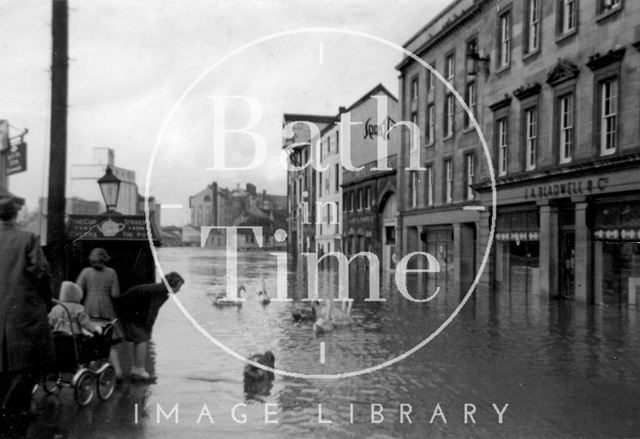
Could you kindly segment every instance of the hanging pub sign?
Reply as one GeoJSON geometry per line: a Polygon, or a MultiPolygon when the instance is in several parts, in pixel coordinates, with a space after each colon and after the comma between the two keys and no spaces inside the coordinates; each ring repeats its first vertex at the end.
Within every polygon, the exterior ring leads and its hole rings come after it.
{"type": "Polygon", "coordinates": [[[26,150],[26,143],[20,141],[20,143],[11,148],[4,151],[3,153],[5,156],[5,169],[7,175],[11,175],[26,171],[27,167],[26,150]]]}

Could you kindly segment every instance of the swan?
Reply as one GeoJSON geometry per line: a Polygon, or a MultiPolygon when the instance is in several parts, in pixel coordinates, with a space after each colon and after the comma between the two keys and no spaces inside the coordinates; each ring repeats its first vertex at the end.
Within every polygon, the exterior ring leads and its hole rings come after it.
{"type": "Polygon", "coordinates": [[[336,326],[347,326],[353,324],[354,322],[350,315],[353,301],[350,300],[342,302],[340,309],[333,306],[333,298],[329,298],[324,305],[319,305],[314,308],[316,319],[313,326],[313,331],[316,333],[323,333],[333,331],[336,326]]]}
{"type": "MultiPolygon", "coordinates": [[[[226,291],[220,291],[215,294],[212,302],[214,306],[221,307],[238,306],[242,306],[242,302],[240,300],[232,299],[227,299],[227,295],[226,291]]],[[[246,289],[243,284],[238,287],[237,294],[238,298],[242,299],[245,294],[246,296],[246,289]]],[[[208,292],[207,295],[214,295],[208,292]]]]}
{"type": "Polygon", "coordinates": [[[271,299],[268,294],[266,288],[263,276],[261,279],[261,287],[256,293],[258,300],[259,303],[263,305],[269,304],[271,301],[271,299]]]}

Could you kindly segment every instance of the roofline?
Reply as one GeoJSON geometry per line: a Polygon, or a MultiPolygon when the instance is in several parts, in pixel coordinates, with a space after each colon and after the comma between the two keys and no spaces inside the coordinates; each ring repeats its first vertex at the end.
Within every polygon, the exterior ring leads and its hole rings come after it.
{"type": "Polygon", "coordinates": [[[406,41],[406,42],[402,45],[404,49],[432,26],[441,18],[445,15],[451,10],[458,4],[465,0],[454,0],[446,6],[433,18],[424,26],[417,32],[406,41]]]}
{"type": "MultiPolygon", "coordinates": [[[[441,39],[445,38],[448,34],[459,27],[463,23],[474,16],[477,12],[482,10],[491,0],[474,0],[473,5],[463,11],[458,15],[453,17],[453,23],[445,23],[442,29],[435,33],[426,41],[412,52],[416,56],[421,57],[426,50],[438,43],[441,39]]],[[[464,0],[455,0],[425,26],[408,41],[403,46],[404,49],[419,36],[425,32],[438,20],[448,13],[454,7],[464,0]]],[[[396,70],[402,71],[407,65],[415,61],[412,57],[406,55],[396,66],[396,70]]]]}
{"type": "Polygon", "coordinates": [[[330,122],[334,118],[333,116],[317,115],[306,114],[290,113],[283,113],[283,120],[293,122],[299,121],[320,122],[330,122]]]}

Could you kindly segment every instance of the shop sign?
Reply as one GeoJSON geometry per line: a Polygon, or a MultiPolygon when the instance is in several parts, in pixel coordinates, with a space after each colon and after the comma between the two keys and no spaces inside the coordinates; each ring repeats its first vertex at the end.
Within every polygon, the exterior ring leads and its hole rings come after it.
{"type": "Polygon", "coordinates": [[[564,183],[556,183],[525,188],[525,199],[542,199],[580,195],[588,195],[597,191],[601,192],[605,190],[609,182],[607,177],[569,181],[564,183]]]}
{"type": "MultiPolygon", "coordinates": [[[[102,239],[131,240],[142,241],[147,240],[147,230],[145,216],[127,216],[123,215],[102,217],[79,215],[72,215],[69,219],[67,238],[71,239],[102,240],[102,239]]],[[[157,239],[154,228],[152,228],[153,240],[157,239]]]]}
{"type": "Polygon", "coordinates": [[[5,159],[5,165],[6,175],[11,175],[26,171],[27,167],[26,152],[26,143],[22,142],[18,144],[13,148],[4,151],[5,159]]]}
{"type": "Polygon", "coordinates": [[[392,128],[394,127],[396,123],[391,117],[387,117],[387,120],[377,125],[371,123],[371,116],[365,121],[364,130],[364,139],[371,138],[372,140],[375,136],[379,136],[388,139],[392,128]]]}

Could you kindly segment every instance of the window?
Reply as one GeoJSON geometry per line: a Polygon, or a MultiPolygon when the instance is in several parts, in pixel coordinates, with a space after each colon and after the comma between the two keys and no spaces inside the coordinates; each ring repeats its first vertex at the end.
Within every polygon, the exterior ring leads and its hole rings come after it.
{"type": "Polygon", "coordinates": [[[600,150],[602,155],[611,154],[615,152],[617,144],[617,123],[618,101],[618,82],[617,78],[611,78],[600,83],[600,134],[600,150]]]}
{"type": "MultiPolygon", "coordinates": [[[[427,90],[430,91],[435,89],[435,85],[436,79],[434,74],[429,70],[427,73],[427,90]]],[[[429,64],[435,71],[435,62],[429,64]]]]}
{"type": "Polygon", "coordinates": [[[355,211],[356,206],[355,208],[354,192],[353,191],[349,193],[349,197],[348,201],[349,205],[349,210],[351,211],[355,211]]]}
{"type": "Polygon", "coordinates": [[[455,55],[456,54],[452,53],[448,55],[447,55],[445,63],[445,76],[448,81],[452,81],[454,79],[455,75],[455,55]]]}
{"type": "Polygon", "coordinates": [[[327,154],[328,156],[331,152],[331,138],[329,135],[327,138],[327,154]]]}
{"type": "Polygon", "coordinates": [[[574,125],[573,121],[574,117],[574,99],[573,94],[568,94],[559,98],[559,112],[560,118],[559,141],[560,163],[567,163],[571,161],[573,152],[574,134],[574,125]]]}
{"type": "Polygon", "coordinates": [[[362,208],[362,189],[358,189],[357,191],[356,204],[356,210],[361,210],[362,208]]]}
{"type": "Polygon", "coordinates": [[[499,16],[499,36],[498,59],[498,68],[505,68],[510,65],[511,55],[511,12],[509,11],[499,16]]]}
{"type": "Polygon", "coordinates": [[[370,192],[370,187],[366,187],[364,190],[364,209],[369,209],[370,207],[370,199],[371,195],[370,192]]]}
{"type": "Polygon", "coordinates": [[[336,131],[335,142],[335,151],[337,155],[339,152],[339,144],[340,138],[339,131],[336,131]]]}
{"type": "Polygon", "coordinates": [[[445,191],[444,195],[445,203],[449,204],[453,202],[453,164],[451,159],[449,159],[444,161],[445,167],[444,165],[445,173],[445,191]]]}
{"type": "Polygon", "coordinates": [[[598,14],[601,14],[609,12],[615,10],[620,9],[622,5],[622,0],[598,0],[598,14]]]}
{"type": "Polygon", "coordinates": [[[560,34],[568,34],[576,29],[577,21],[577,0],[559,0],[559,28],[560,34]]]}
{"type": "Polygon", "coordinates": [[[425,135],[427,140],[427,144],[432,145],[435,140],[435,104],[429,104],[427,108],[427,116],[426,131],[425,135]]]}
{"type": "Polygon", "coordinates": [[[445,138],[453,135],[454,115],[455,110],[454,95],[450,94],[446,96],[444,103],[445,104],[444,115],[444,120],[443,133],[445,138]]]}
{"type": "MultiPolygon", "coordinates": [[[[477,96],[477,89],[475,81],[472,81],[467,84],[465,97],[466,103],[474,117],[477,118],[477,102],[476,104],[477,96]]],[[[471,119],[465,110],[465,128],[468,128],[472,126],[471,119]]]]}
{"type": "Polygon", "coordinates": [[[535,169],[537,160],[537,156],[538,120],[537,108],[534,107],[529,109],[525,110],[525,169],[528,171],[535,169]]]}
{"type": "Polygon", "coordinates": [[[465,177],[466,197],[467,200],[474,200],[474,192],[472,186],[474,182],[475,172],[475,156],[473,152],[466,154],[465,167],[465,177]]]}
{"type": "Polygon", "coordinates": [[[417,207],[418,201],[417,203],[418,197],[418,176],[416,171],[411,171],[410,174],[410,207],[413,208],[417,207]]]}
{"type": "Polygon", "coordinates": [[[503,118],[497,121],[497,129],[498,151],[498,172],[499,176],[503,176],[507,174],[508,168],[508,122],[506,118],[503,118]]]}
{"type": "Polygon", "coordinates": [[[433,204],[433,195],[434,191],[433,178],[433,167],[430,165],[426,167],[426,178],[427,182],[426,195],[426,205],[428,206],[432,206],[433,204]]]}
{"type": "Polygon", "coordinates": [[[417,112],[413,112],[411,116],[411,119],[412,123],[418,126],[418,116],[417,112]]]}
{"type": "Polygon", "coordinates": [[[318,191],[318,197],[322,197],[323,177],[322,178],[323,173],[322,172],[318,172],[317,174],[318,184],[317,183],[318,191]]]}
{"type": "Polygon", "coordinates": [[[335,180],[335,192],[338,192],[340,187],[340,165],[341,164],[337,163],[335,165],[335,176],[334,174],[335,180]]]}
{"type": "Polygon", "coordinates": [[[531,53],[537,51],[540,46],[541,24],[541,0],[527,0],[527,6],[525,10],[526,15],[525,24],[525,45],[524,43],[525,53],[531,53]]]}
{"type": "Polygon", "coordinates": [[[411,94],[412,100],[416,101],[418,98],[418,81],[417,77],[415,78],[413,78],[411,84],[411,94]]]}
{"type": "Polygon", "coordinates": [[[350,206],[349,205],[348,193],[343,193],[343,211],[348,211],[350,206]]]}

